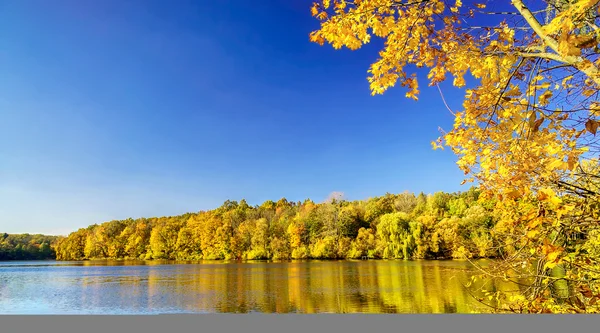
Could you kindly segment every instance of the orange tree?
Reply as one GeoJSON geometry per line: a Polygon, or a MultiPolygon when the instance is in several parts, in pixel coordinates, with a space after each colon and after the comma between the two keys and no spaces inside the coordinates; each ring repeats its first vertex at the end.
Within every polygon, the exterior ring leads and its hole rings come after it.
{"type": "Polygon", "coordinates": [[[456,88],[466,88],[462,108],[455,113],[454,127],[433,143],[434,148],[449,147],[458,155],[458,165],[467,175],[465,181],[478,181],[485,195],[481,198],[496,196],[499,223],[493,232],[497,247],[501,249],[502,258],[492,265],[478,268],[488,277],[513,281],[520,286],[518,293],[494,292],[485,298],[495,309],[524,312],[599,312],[600,296],[599,233],[600,189],[598,159],[600,148],[596,134],[599,126],[600,108],[598,89],[600,82],[600,62],[598,44],[600,29],[598,0],[494,1],[464,2],[460,0],[323,0],[312,4],[311,13],[320,23],[319,29],[310,33],[310,40],[322,45],[327,43],[338,49],[344,47],[355,50],[377,38],[384,40],[384,46],[368,70],[368,78],[372,95],[380,94],[397,84],[405,88],[407,97],[417,100],[420,92],[416,69],[427,70],[427,82],[431,87],[449,79],[456,88]]]}

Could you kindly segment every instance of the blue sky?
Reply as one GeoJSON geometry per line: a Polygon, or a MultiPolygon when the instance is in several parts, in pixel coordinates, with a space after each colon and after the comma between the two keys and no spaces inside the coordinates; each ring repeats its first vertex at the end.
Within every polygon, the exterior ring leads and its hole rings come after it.
{"type": "MultiPolygon", "coordinates": [[[[468,190],[459,185],[463,178],[451,151],[433,151],[430,142],[439,136],[438,126],[449,130],[454,119],[445,108],[436,88],[429,88],[422,82],[419,103],[405,98],[403,88],[392,89],[383,96],[371,97],[366,78],[368,65],[376,59],[378,44],[357,51],[335,50],[308,42],[308,33],[319,25],[310,15],[310,1],[13,1],[0,3],[0,232],[65,234],[78,228],[114,219],[172,215],[218,207],[225,200],[246,199],[251,205],[283,197],[296,201],[308,198],[321,202],[332,191],[342,191],[350,200],[406,191],[424,192],[468,190]]],[[[463,91],[445,88],[445,96],[453,108],[459,108],[463,91]]]]}

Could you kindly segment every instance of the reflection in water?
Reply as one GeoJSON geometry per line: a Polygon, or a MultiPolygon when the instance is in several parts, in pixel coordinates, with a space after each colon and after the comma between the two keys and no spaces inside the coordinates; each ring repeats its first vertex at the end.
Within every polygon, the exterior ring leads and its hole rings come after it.
{"type": "MultiPolygon", "coordinates": [[[[0,314],[5,313],[85,313],[94,314],[117,313],[131,314],[229,312],[302,313],[463,313],[486,311],[485,307],[476,302],[463,286],[472,274],[469,263],[462,261],[370,261],[224,262],[179,263],[154,261],[148,262],[124,261],[91,261],[66,263],[38,262],[34,264],[14,263],[0,263],[0,314]]],[[[506,285],[487,286],[505,290],[511,287],[506,285]]]]}

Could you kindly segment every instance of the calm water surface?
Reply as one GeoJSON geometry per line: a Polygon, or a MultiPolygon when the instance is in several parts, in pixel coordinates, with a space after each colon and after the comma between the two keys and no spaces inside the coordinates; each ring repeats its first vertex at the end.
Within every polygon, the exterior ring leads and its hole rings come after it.
{"type": "Polygon", "coordinates": [[[465,313],[486,311],[463,286],[472,273],[470,263],[463,261],[388,261],[371,260],[367,261],[235,262],[211,262],[190,263],[123,261],[95,261],[73,262],[38,261],[0,262],[0,314],[130,314],[248,312],[285,313],[465,313]]]}

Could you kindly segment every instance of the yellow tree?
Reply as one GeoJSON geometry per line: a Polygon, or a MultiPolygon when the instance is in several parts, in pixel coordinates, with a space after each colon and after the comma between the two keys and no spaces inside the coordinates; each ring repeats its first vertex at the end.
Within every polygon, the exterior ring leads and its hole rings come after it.
{"type": "Polygon", "coordinates": [[[600,82],[600,61],[598,45],[600,30],[598,0],[557,0],[535,1],[513,0],[500,3],[486,0],[465,4],[460,0],[323,0],[313,4],[310,13],[320,21],[319,29],[310,33],[310,40],[320,44],[328,43],[337,49],[344,47],[355,50],[377,38],[383,39],[385,45],[367,72],[372,95],[381,94],[397,83],[407,89],[406,96],[417,101],[419,92],[418,72],[425,70],[429,86],[435,86],[451,77],[454,87],[464,89],[464,101],[460,110],[449,110],[456,116],[453,128],[433,143],[434,148],[449,146],[458,156],[458,165],[467,175],[466,181],[477,181],[483,189],[482,199],[497,196],[500,224],[494,231],[498,249],[506,248],[501,264],[484,270],[488,276],[527,281],[529,288],[511,299],[495,293],[503,308],[520,311],[599,312],[600,285],[596,283],[600,273],[599,258],[584,249],[595,239],[586,236],[599,227],[597,203],[600,199],[598,187],[586,186],[598,179],[598,168],[583,168],[584,164],[597,165],[600,148],[596,134],[599,126],[600,108],[598,89],[600,82]],[[568,283],[569,295],[556,292],[558,282],[568,283]],[[581,242],[572,242],[570,234],[582,233],[581,242]]]}

